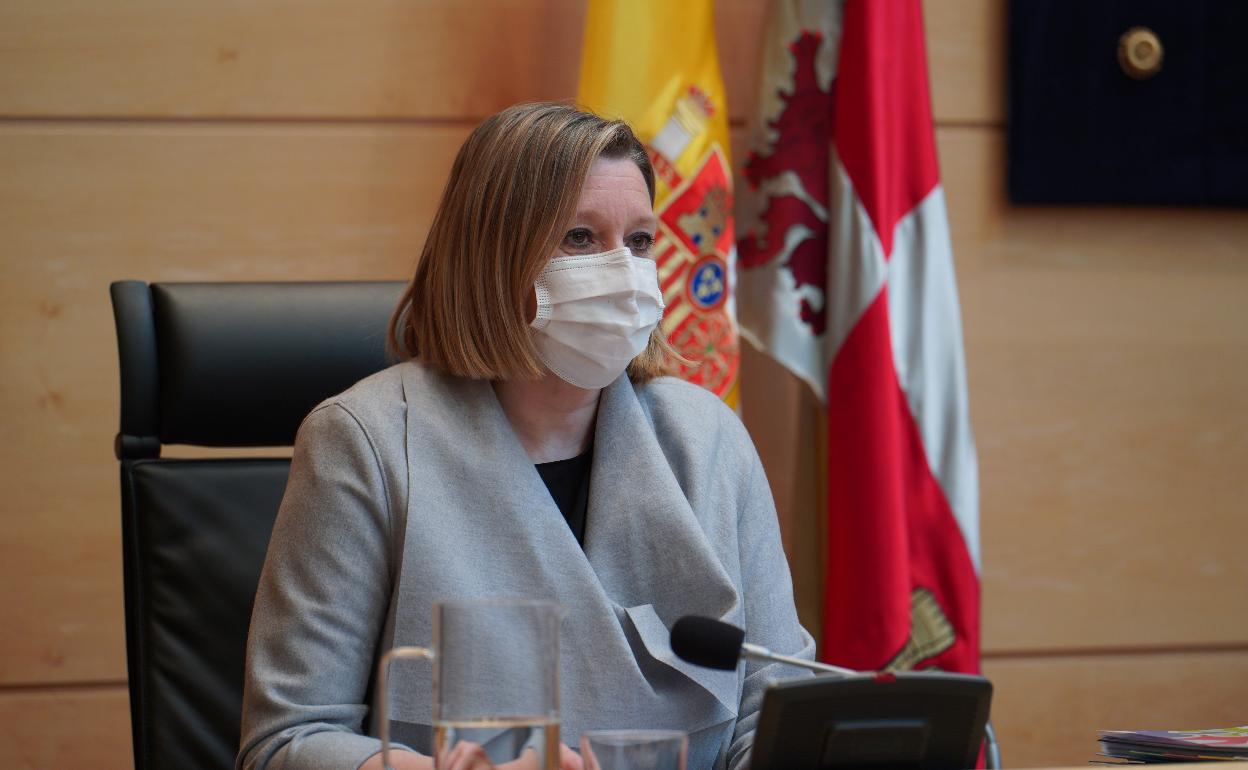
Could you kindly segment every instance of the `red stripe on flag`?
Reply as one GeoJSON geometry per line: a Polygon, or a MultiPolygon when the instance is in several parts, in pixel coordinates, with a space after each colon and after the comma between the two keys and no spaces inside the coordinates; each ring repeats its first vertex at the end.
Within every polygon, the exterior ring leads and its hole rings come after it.
{"type": "Polygon", "coordinates": [[[979,588],[976,573],[954,515],[928,464],[922,441],[893,366],[886,288],[881,291],[840,348],[830,370],[828,384],[828,565],[824,615],[823,658],[850,668],[873,670],[883,667],[903,649],[911,633],[911,593],[916,587],[930,591],[957,634],[952,646],[922,662],[950,671],[978,672],[979,628],[979,588]]]}
{"type": "Polygon", "coordinates": [[[921,11],[919,0],[850,0],[845,7],[840,57],[834,92],[834,144],[853,186],[872,221],[883,246],[885,259],[892,255],[893,230],[899,220],[933,190],[939,179],[932,124],[921,11]]]}

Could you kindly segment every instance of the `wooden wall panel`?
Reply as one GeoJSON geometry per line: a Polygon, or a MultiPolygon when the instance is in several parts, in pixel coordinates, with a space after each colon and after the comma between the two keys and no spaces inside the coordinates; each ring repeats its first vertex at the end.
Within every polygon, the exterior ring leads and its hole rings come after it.
{"type": "Polygon", "coordinates": [[[93,770],[129,770],[133,768],[131,748],[128,698],[124,685],[109,687],[56,689],[42,692],[22,691],[0,691],[0,766],[10,770],[54,770],[62,768],[89,768],[93,770]]]}
{"type": "Polygon", "coordinates": [[[1236,544],[1248,534],[1241,503],[1248,493],[1248,479],[1240,471],[1248,460],[1248,266],[1248,219],[1233,211],[1161,211],[1015,208],[1001,203],[1002,137],[998,130],[945,128],[938,132],[964,315],[972,411],[981,461],[985,648],[990,651],[1248,642],[1248,562],[1236,544]],[[1154,602],[1166,608],[1164,623],[1143,608],[1154,602]]]}
{"type": "Polygon", "coordinates": [[[1243,724],[1245,684],[1248,680],[1248,649],[1239,651],[1190,654],[1122,654],[1117,656],[1055,657],[1019,660],[986,660],[985,673],[994,683],[993,720],[1001,743],[1005,767],[1079,766],[1092,759],[1097,751],[1096,729],[1193,729],[1243,724]]]}
{"type": "Polygon", "coordinates": [[[574,89],[584,11],[578,0],[456,2],[452,0],[281,1],[268,3],[142,0],[103,4],[89,0],[19,0],[5,3],[0,15],[0,113],[9,115],[167,117],[240,116],[458,118],[486,115],[503,105],[523,99],[568,97],[574,89]]]}
{"type": "MultiPolygon", "coordinates": [[[[231,125],[55,124],[23,123],[0,126],[0,217],[10,261],[5,265],[35,286],[39,277],[63,287],[84,286],[89,280],[128,272],[170,280],[226,279],[258,276],[322,278],[365,273],[405,274],[413,264],[456,151],[471,125],[231,125]],[[81,271],[85,264],[97,272],[89,277],[81,271]]],[[[0,291],[19,292],[11,283],[0,291]]]]}
{"type": "MultiPolygon", "coordinates": [[[[146,0],[105,4],[89,0],[15,0],[0,5],[0,116],[251,117],[450,119],[480,118],[517,101],[570,98],[575,95],[585,11],[584,0],[475,0],[469,4],[452,0],[285,0],[267,3],[146,0]]],[[[752,0],[721,0],[717,22],[730,109],[738,117],[753,99],[758,31],[764,6],[752,0]]]]}
{"type": "Polygon", "coordinates": [[[930,82],[934,119],[941,124],[1001,125],[1005,122],[1006,42],[1006,0],[923,0],[930,82]]]}
{"type": "Polygon", "coordinates": [[[824,455],[818,449],[823,433],[819,425],[824,418],[819,403],[807,385],[775,361],[743,341],[740,386],[742,420],[751,434],[764,466],[776,505],[792,575],[799,620],[818,640],[821,633],[823,582],[823,504],[819,496],[819,483],[824,455]]]}

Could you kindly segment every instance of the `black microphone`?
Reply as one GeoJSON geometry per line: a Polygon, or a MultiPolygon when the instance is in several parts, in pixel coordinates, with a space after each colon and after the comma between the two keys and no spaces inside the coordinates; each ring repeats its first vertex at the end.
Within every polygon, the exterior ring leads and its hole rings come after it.
{"type": "Polygon", "coordinates": [[[696,665],[723,670],[735,670],[741,654],[745,631],[733,625],[703,616],[686,616],[678,619],[672,627],[670,637],[671,648],[678,657],[696,665]]]}
{"type": "Polygon", "coordinates": [[[859,672],[844,668],[774,653],[765,647],[744,642],[745,630],[717,619],[699,616],[685,616],[677,620],[672,626],[670,640],[671,649],[679,658],[696,665],[723,670],[734,670],[741,657],[760,659],[783,663],[820,672],[853,675],[859,672]]]}

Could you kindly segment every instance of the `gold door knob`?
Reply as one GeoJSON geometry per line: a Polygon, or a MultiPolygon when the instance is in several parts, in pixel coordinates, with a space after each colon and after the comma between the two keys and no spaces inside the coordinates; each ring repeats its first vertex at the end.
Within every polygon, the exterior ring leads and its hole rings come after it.
{"type": "Polygon", "coordinates": [[[1121,67],[1125,74],[1135,79],[1141,80],[1152,78],[1161,68],[1164,56],[1164,49],[1158,36],[1151,29],[1144,27],[1133,27],[1125,32],[1119,39],[1118,58],[1121,67]]]}

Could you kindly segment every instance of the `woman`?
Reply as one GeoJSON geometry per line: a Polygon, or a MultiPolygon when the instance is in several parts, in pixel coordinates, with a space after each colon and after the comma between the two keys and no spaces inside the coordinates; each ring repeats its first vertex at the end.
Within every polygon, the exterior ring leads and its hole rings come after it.
{"type": "MultiPolygon", "coordinates": [[[[734,673],[699,668],[674,658],[667,643],[670,625],[682,615],[710,615],[747,628],[749,641],[810,658],[814,643],[797,621],[772,498],[752,443],[736,416],[712,394],[665,375],[674,355],[657,329],[663,302],[650,249],[655,237],[654,179],[647,154],[628,126],[556,103],[512,106],[482,123],[460,149],[415,276],[392,321],[392,345],[408,360],[366,379],[314,409],[299,430],[288,484],[259,586],[249,639],[240,768],[380,768],[369,703],[377,656],[392,645],[429,643],[431,604],[439,598],[518,595],[559,601],[568,611],[561,636],[562,739],[574,746],[582,730],[600,728],[674,728],[690,733],[690,769],[745,766],[764,687],[794,670],[753,663],[734,673]]],[[[407,745],[428,754],[428,668],[400,680],[397,667],[393,686],[425,694],[392,732],[407,745]]],[[[426,756],[394,752],[395,768],[431,766],[426,756]]],[[[564,748],[565,768],[580,761],[564,748]]]]}

